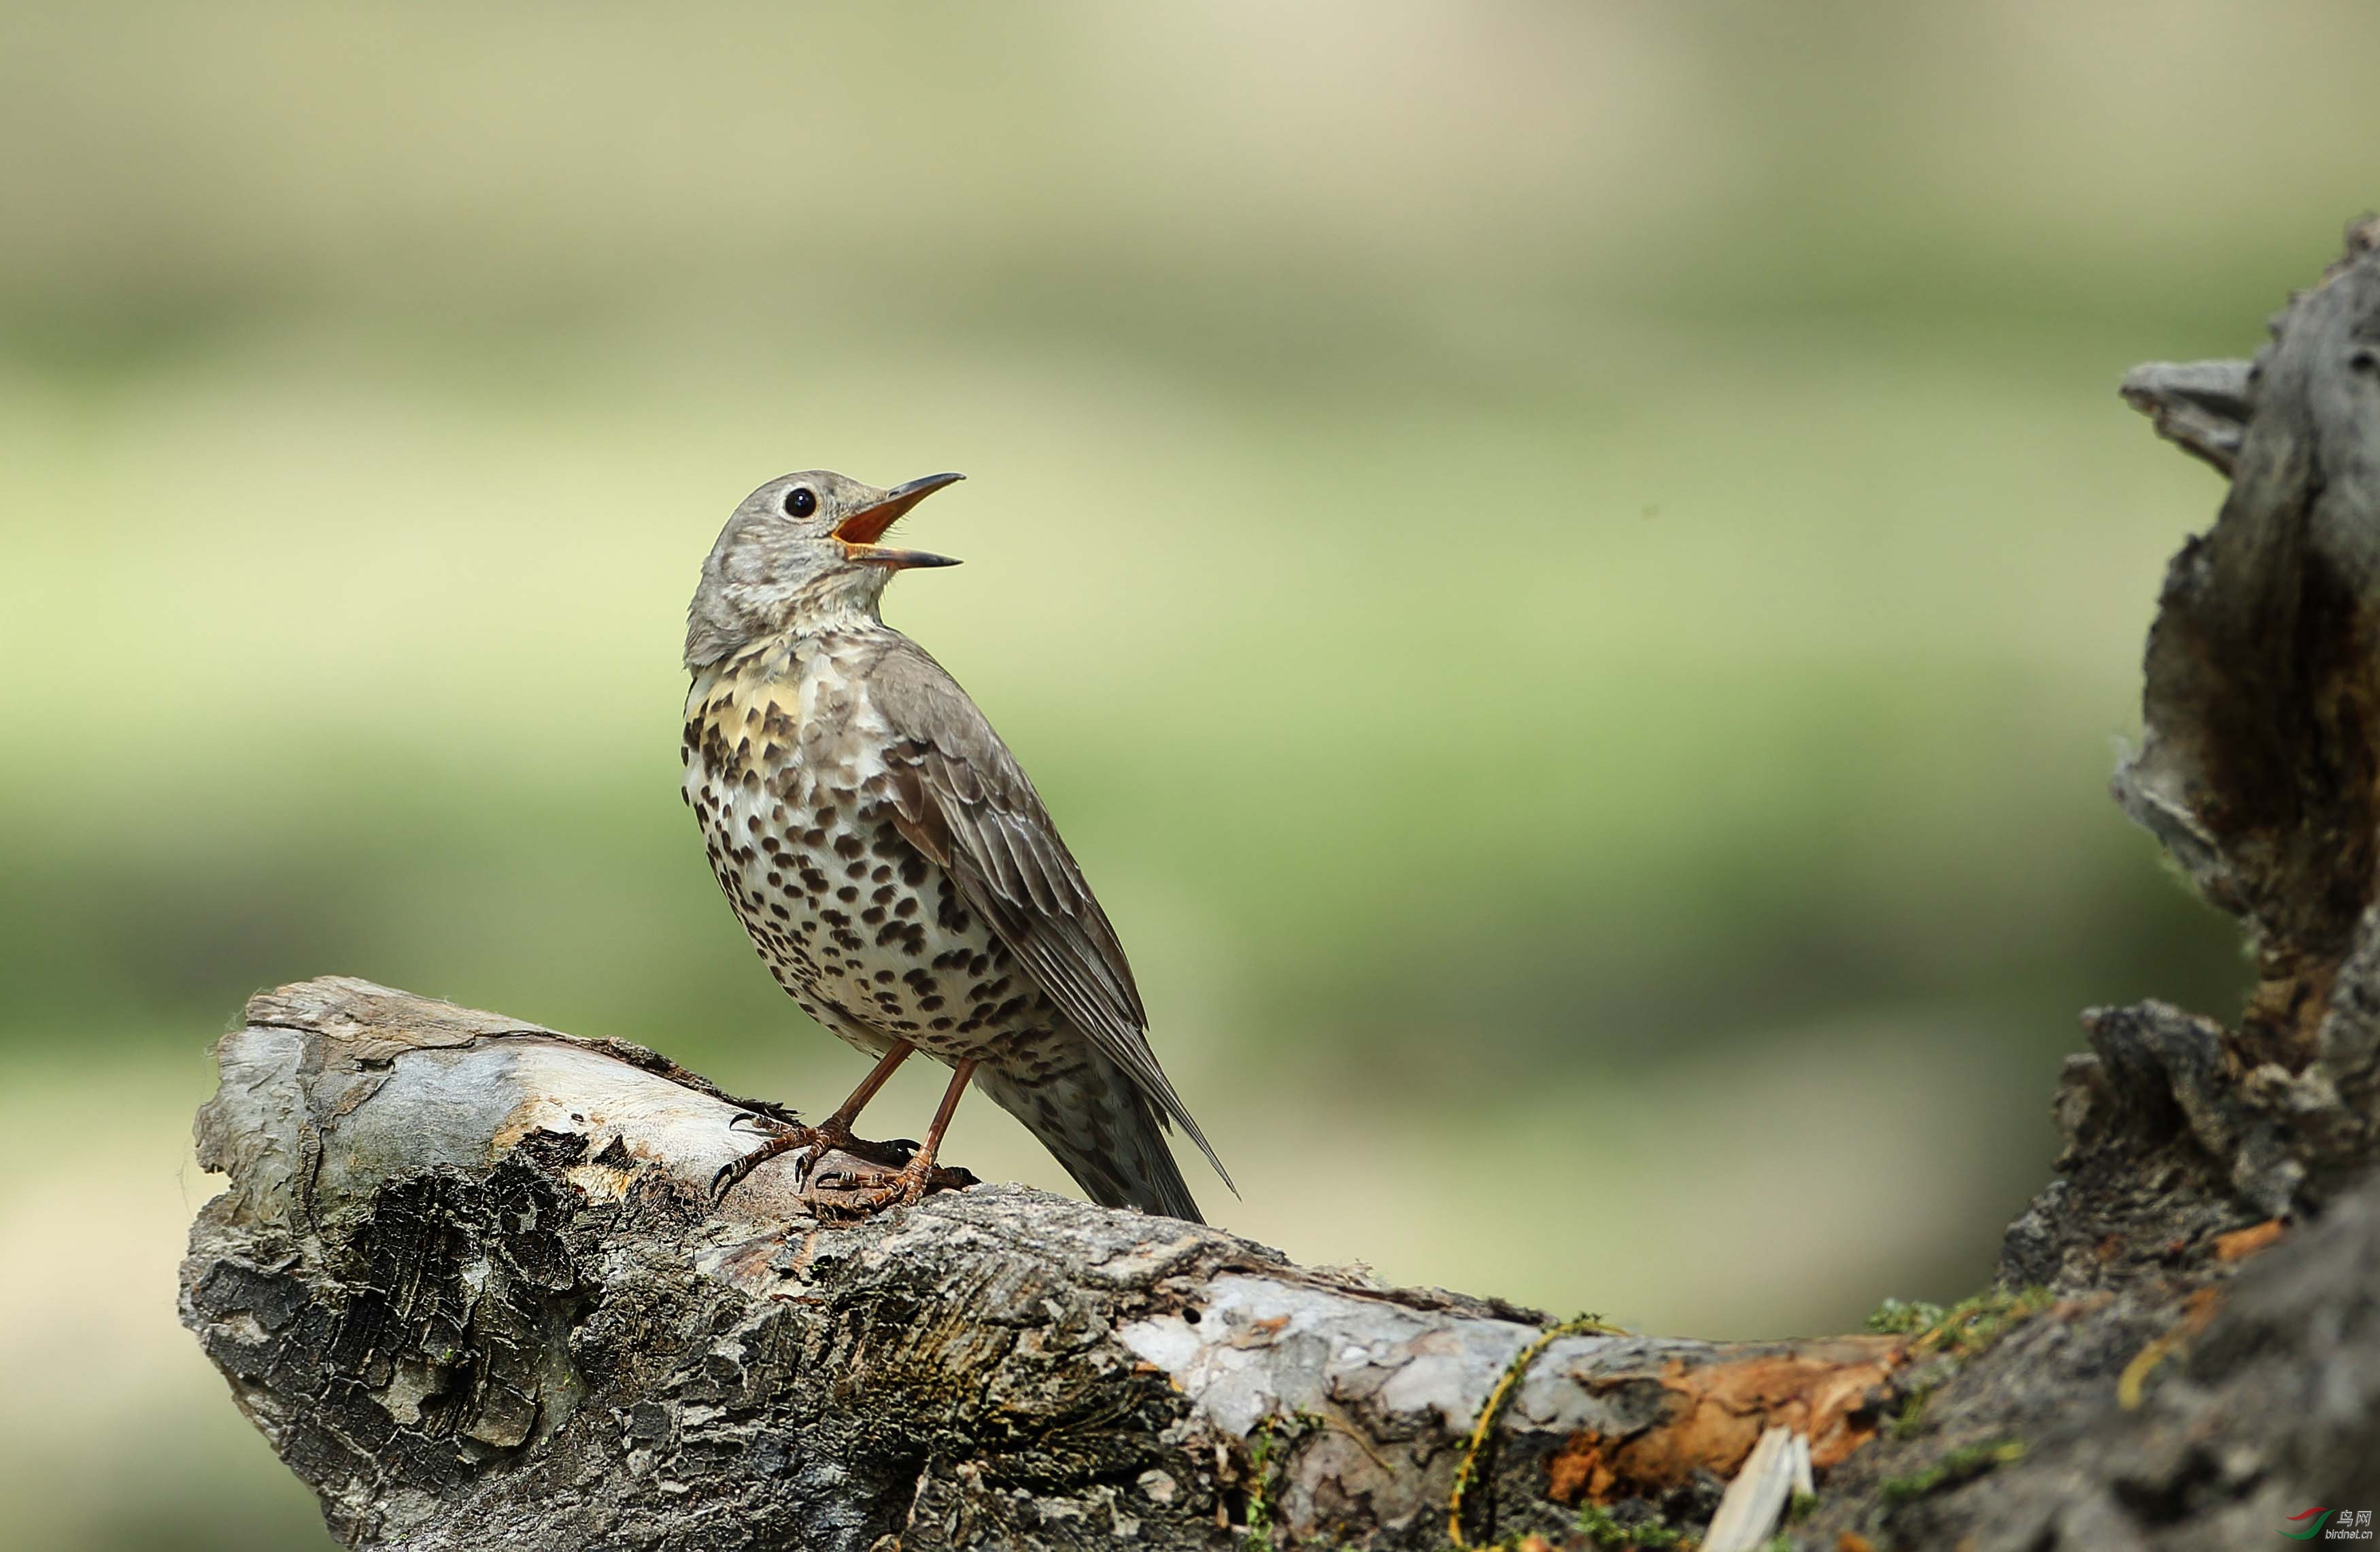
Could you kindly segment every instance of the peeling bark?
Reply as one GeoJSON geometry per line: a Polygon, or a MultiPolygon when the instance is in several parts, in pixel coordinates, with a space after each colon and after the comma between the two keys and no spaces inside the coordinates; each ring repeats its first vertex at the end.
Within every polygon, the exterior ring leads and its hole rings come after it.
{"type": "MultiPolygon", "coordinates": [[[[1769,1427],[1765,1462],[1809,1455],[1818,1502],[1784,1533],[1798,1548],[2212,1549],[2268,1541],[2286,1516],[2314,1504],[2380,1510],[2380,222],[2364,223],[2322,283],[2293,299],[2256,361],[2139,368],[2122,388],[2168,437],[2231,479],[2219,516],[2168,570],[2145,657],[2145,742],[2115,776],[2115,794],[2211,902],[2240,917],[2258,959],[2259,988],[2232,1025],[2157,1002],[2091,1011],[2054,1101],[2068,1144],[2055,1178],[2007,1233],[1995,1294],[1870,1335],[1740,1345],[1595,1331],[1548,1336],[1544,1316],[1506,1303],[1304,1267],[1221,1231],[1002,1185],[949,1192],[863,1224],[814,1221],[772,1168],[710,1205],[710,1174],[751,1140],[729,1124],[749,1106],[654,1055],[338,979],[265,994],[218,1048],[223,1086],[200,1115],[200,1157],[231,1182],[199,1216],[182,1280],[183,1316],[266,1438],[321,1497],[332,1532],[355,1547],[665,1548],[1322,1546],[1417,1548],[1541,1534],[1549,1545],[1618,1545],[1648,1521],[1697,1533],[1769,1427]]],[[[1730,1509],[1729,1545],[1760,1534],[1730,1509]]]]}

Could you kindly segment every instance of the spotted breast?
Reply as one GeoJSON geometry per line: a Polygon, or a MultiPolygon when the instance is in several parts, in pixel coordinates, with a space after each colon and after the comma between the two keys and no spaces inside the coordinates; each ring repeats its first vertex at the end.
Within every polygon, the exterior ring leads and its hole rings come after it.
{"type": "Polygon", "coordinates": [[[869,703],[864,676],[874,645],[862,637],[826,635],[774,642],[694,681],[686,707],[684,794],[700,822],[713,872],[776,980],[814,1020],[856,1048],[880,1056],[898,1038],[939,1058],[1018,1059],[1047,1040],[1055,1012],[1014,962],[1008,946],[967,908],[950,876],[901,836],[892,804],[883,795],[890,730],[869,703]]]}

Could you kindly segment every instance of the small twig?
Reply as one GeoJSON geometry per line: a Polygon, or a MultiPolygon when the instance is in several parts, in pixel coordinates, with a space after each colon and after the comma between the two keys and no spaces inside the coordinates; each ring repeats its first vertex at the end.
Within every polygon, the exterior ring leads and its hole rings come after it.
{"type": "Polygon", "coordinates": [[[2146,1382],[2155,1370],[2168,1358],[2185,1349],[2190,1341],[2207,1328],[2221,1303],[2219,1288],[2201,1289],[2185,1300],[2182,1315],[2174,1326],[2150,1341],[2128,1363],[2119,1378],[2116,1392],[2119,1404],[2123,1411],[2136,1411],[2143,1404],[2146,1382]]]}
{"type": "Polygon", "coordinates": [[[2186,363],[2148,363],[2133,369],[2124,379],[2119,392],[2127,403],[2151,418],[2158,433],[2228,476],[2231,474],[2245,435],[2252,363],[2239,359],[2186,363]]]}
{"type": "Polygon", "coordinates": [[[1477,1461],[1508,1395],[1536,1359],[1552,1343],[1568,1336],[1590,1334],[1614,1335],[1624,1334],[1591,1315],[1583,1315],[1546,1329],[1515,1355],[1486,1399],[1456,1473],[1449,1505],[1449,1539],[1456,1550],[1470,1548],[1463,1525],[1463,1509],[1477,1461]]]}

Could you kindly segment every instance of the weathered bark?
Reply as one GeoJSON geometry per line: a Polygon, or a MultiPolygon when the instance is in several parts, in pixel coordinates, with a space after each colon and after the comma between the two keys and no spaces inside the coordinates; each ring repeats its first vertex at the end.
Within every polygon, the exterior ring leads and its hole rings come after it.
{"type": "Polygon", "coordinates": [[[2173,562],[2148,643],[2143,746],[2116,776],[2118,799],[2251,934],[2261,984],[2235,1028],[2158,1003],[2092,1012],[2055,1102],[2070,1144],[2056,1178],[2006,1235],[1998,1291],[1972,1309],[1904,1320],[1899,1333],[1751,1345],[1558,1330],[1510,1305],[1298,1266],[1226,1233],[1006,1186],[974,1187],[856,1225],[815,1222],[771,1168],[712,1207],[703,1188],[748,1135],[729,1129],[743,1105],[655,1056],[339,980],[268,993],[219,1049],[224,1085],[200,1117],[201,1156],[232,1183],[200,1217],[183,1279],[184,1315],[247,1410],[352,1546],[427,1547],[1236,1546],[1259,1538],[1376,1548],[1444,1546],[1460,1480],[1463,1534],[1624,1545],[1613,1523],[1707,1524],[1730,1475],[1778,1477],[1805,1442],[1820,1492],[1786,1536],[1800,1547],[2215,1548],[2263,1541],[2305,1507],[2380,1506],[2380,223],[2351,232],[2348,258],[2283,313],[2257,361],[2139,369],[2123,388],[2165,433],[2232,479],[2220,517],[2173,562]]]}
{"type": "MultiPolygon", "coordinates": [[[[759,1172],[714,1211],[705,1194],[712,1171],[752,1140],[731,1128],[739,1105],[657,1058],[344,979],[266,993],[218,1049],[225,1083],[200,1118],[201,1157],[233,1183],[200,1217],[185,1278],[185,1313],[252,1419],[322,1498],[334,1532],[354,1545],[420,1547],[867,1546],[892,1534],[912,1547],[976,1543],[1232,1546],[1252,1519],[1390,1546],[1443,1546],[1453,1482],[1481,1403],[1544,1318],[1503,1304],[1289,1265],[1275,1253],[1216,1231],[1014,1187],[976,1187],[856,1225],[806,1219],[782,1169],[759,1172]]],[[[1876,1335],[1800,1344],[1721,1344],[1584,1333],[1548,1344],[1513,1391],[1467,1498],[1471,1527],[1566,1526],[1585,1493],[1670,1495],[1699,1514],[1771,1423],[1804,1435],[1824,1469],[1872,1434],[1912,1342],[1876,1335]]]]}

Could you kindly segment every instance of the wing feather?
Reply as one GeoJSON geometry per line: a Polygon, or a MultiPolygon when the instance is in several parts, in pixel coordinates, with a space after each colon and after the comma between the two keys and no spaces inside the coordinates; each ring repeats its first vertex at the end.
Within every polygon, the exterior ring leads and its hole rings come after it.
{"type": "Polygon", "coordinates": [[[900,827],[910,842],[953,874],[970,907],[981,915],[1053,1003],[1196,1144],[1229,1186],[1230,1176],[1160,1065],[1146,1036],[1148,1018],[1120,941],[1029,780],[978,709],[931,657],[904,637],[889,648],[868,674],[870,699],[893,734],[886,780],[900,827]]]}

